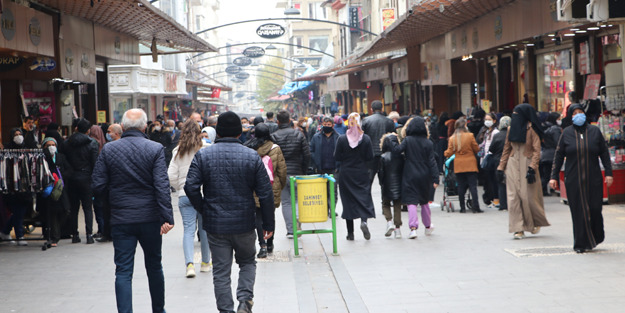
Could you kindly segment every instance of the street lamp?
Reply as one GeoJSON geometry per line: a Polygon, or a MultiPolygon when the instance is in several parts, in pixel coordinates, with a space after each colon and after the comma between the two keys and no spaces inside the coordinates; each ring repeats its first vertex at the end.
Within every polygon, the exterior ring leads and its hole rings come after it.
{"type": "Polygon", "coordinates": [[[285,15],[300,15],[300,10],[293,7],[292,7],[285,9],[286,10],[282,13],[285,15]]]}
{"type": "Polygon", "coordinates": [[[277,50],[277,46],[276,48],[273,44],[269,44],[265,49],[266,50],[277,50]]]}

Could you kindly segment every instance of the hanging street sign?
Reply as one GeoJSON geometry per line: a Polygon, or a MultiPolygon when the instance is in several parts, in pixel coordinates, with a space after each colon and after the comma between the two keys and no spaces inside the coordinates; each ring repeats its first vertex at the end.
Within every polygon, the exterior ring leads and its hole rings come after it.
{"type": "Polygon", "coordinates": [[[241,72],[241,68],[238,66],[228,66],[225,70],[226,73],[231,74],[236,74],[240,72],[241,72]]]}
{"type": "Polygon", "coordinates": [[[241,92],[238,93],[234,96],[237,98],[241,98],[245,95],[241,92]]]}
{"type": "Polygon", "coordinates": [[[257,35],[263,38],[268,39],[273,39],[278,38],[285,34],[285,32],[286,32],[284,27],[280,25],[272,23],[267,23],[269,24],[264,24],[258,27],[256,31],[257,35]]]}
{"type": "Polygon", "coordinates": [[[250,74],[245,72],[241,72],[235,75],[235,76],[237,79],[244,80],[248,78],[249,78],[250,74]]]}
{"type": "Polygon", "coordinates": [[[251,59],[247,57],[238,57],[233,60],[233,63],[234,65],[242,67],[250,65],[252,63],[252,59],[251,59]]]}
{"type": "Polygon", "coordinates": [[[265,50],[262,48],[257,46],[253,46],[245,49],[242,53],[245,56],[249,58],[257,58],[261,57],[265,55],[265,50]]]}

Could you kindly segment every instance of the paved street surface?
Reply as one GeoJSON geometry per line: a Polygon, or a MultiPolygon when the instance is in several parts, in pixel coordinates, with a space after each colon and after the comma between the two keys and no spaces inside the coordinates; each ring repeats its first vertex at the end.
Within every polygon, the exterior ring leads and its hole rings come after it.
{"type": "MultiPolygon", "coordinates": [[[[338,220],[339,256],[332,256],[331,234],[305,235],[301,238],[300,257],[294,258],[292,240],[287,239],[280,209],[276,210],[277,230],[274,255],[258,262],[253,312],[550,312],[625,312],[625,205],[604,206],[606,241],[593,252],[581,255],[575,254],[572,249],[572,227],[568,207],[559,203],[558,197],[545,197],[546,214],[552,226],[522,240],[513,240],[507,229],[508,213],[485,208],[485,214],[459,214],[433,209],[432,219],[436,228],[432,236],[426,237],[421,226],[418,239],[408,240],[407,212],[403,213],[403,239],[384,238],[386,222],[381,214],[380,191],[376,181],[374,185],[374,198],[378,218],[368,223],[373,236],[370,241],[364,240],[356,222],[356,241],[345,241],[345,221],[338,220]]],[[[11,312],[115,312],[113,243],[86,245],[82,225],[83,244],[71,244],[69,240],[62,240],[58,247],[44,252],[40,250],[40,242],[30,242],[29,247],[19,247],[5,243],[0,244],[0,313],[11,312]]],[[[176,227],[163,238],[163,261],[166,283],[166,307],[168,312],[217,312],[213,293],[212,274],[203,272],[193,279],[186,279],[182,245],[182,226],[180,214],[175,207],[176,227]]],[[[135,312],[150,312],[150,301],[142,255],[138,248],[133,289],[135,312]]],[[[328,223],[304,224],[303,229],[330,228],[328,223]]],[[[443,189],[439,186],[436,197],[440,201],[443,189]]],[[[196,258],[199,263],[199,243],[196,243],[196,258]]]]}

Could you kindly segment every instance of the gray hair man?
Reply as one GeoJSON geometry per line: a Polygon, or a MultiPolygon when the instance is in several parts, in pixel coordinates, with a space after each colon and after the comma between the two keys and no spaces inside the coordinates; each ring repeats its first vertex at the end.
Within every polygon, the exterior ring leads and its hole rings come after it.
{"type": "Polygon", "coordinates": [[[110,125],[107,131],[107,137],[110,137],[109,141],[115,141],[120,139],[122,135],[123,131],[121,125],[119,124],[114,124],[110,125]]]}
{"type": "Polygon", "coordinates": [[[164,312],[165,285],[161,260],[162,252],[162,235],[173,228],[174,222],[169,180],[166,174],[167,170],[164,148],[161,144],[149,140],[144,133],[147,126],[147,115],[142,109],[132,109],[125,112],[122,121],[123,132],[121,139],[104,145],[96,163],[92,178],[92,188],[96,194],[109,199],[111,211],[111,231],[114,248],[114,261],[116,265],[116,274],[115,287],[118,312],[132,312],[132,281],[134,265],[134,259],[137,242],[141,244],[145,260],[145,266],[148,278],[153,312],[164,312]]]}

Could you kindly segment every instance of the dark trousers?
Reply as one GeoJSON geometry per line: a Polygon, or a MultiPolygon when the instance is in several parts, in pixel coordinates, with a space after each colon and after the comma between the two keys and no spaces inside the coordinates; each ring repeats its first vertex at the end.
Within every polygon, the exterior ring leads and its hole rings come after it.
{"type": "Polygon", "coordinates": [[[143,250],[144,260],[152,303],[152,313],[158,313],[165,312],[164,306],[165,302],[165,289],[164,276],[161,261],[162,237],[160,234],[161,223],[157,222],[143,223],[112,225],[112,232],[114,251],[114,261],[116,265],[116,273],[115,288],[118,312],[123,313],[132,313],[132,281],[134,265],[134,260],[137,243],[138,241],[143,250]]]}
{"type": "Polygon", "coordinates": [[[31,203],[20,199],[16,196],[14,196],[13,199],[7,200],[7,205],[12,213],[7,224],[3,225],[2,232],[7,235],[10,234],[11,230],[14,229],[16,238],[20,238],[24,236],[24,218],[27,208],[31,203]]]}
{"type": "Polygon", "coordinates": [[[437,151],[439,158],[437,159],[437,163],[439,171],[439,173],[443,173],[443,165],[445,161],[444,155],[444,151],[446,151],[448,147],[448,145],[447,138],[440,138],[437,143],[437,151]]]}
{"type": "MultiPolygon", "coordinates": [[[[376,156],[369,162],[369,168],[368,172],[371,184],[373,184],[373,183],[375,176],[379,171],[379,165],[381,157],[380,155],[376,156]]],[[[381,179],[379,176],[378,174],[378,180],[379,179],[381,179]]]]}
{"type": "Polygon", "coordinates": [[[506,188],[507,188],[505,183],[498,183],[498,189],[500,204],[499,209],[502,210],[506,210],[508,209],[507,204],[507,193],[506,188]]]}
{"type": "Polygon", "coordinates": [[[98,226],[97,233],[98,233],[102,234],[104,230],[104,202],[102,198],[98,196],[94,196],[93,199],[93,210],[97,226],[98,226]]]}
{"type": "Polygon", "coordinates": [[[273,246],[273,239],[274,239],[273,235],[268,239],[265,241],[263,233],[262,224],[262,213],[261,209],[257,207],[256,210],[255,222],[256,226],[256,231],[258,239],[259,245],[262,247],[273,246]]]}
{"type": "Polygon", "coordinates": [[[256,233],[253,231],[247,233],[226,235],[214,234],[207,234],[212,257],[213,267],[213,277],[214,289],[217,305],[218,312],[234,312],[234,305],[231,288],[231,273],[233,257],[233,251],[236,262],[239,266],[239,277],[236,295],[239,302],[253,300],[253,291],[256,273],[255,247],[256,233]]]}
{"type": "Polygon", "coordinates": [[[545,161],[547,162],[540,162],[539,166],[540,176],[541,176],[542,190],[544,195],[548,194],[548,183],[550,179],[553,162],[545,161]]]}
{"type": "Polygon", "coordinates": [[[490,203],[494,199],[498,199],[499,195],[497,181],[495,172],[497,171],[493,170],[481,169],[484,173],[485,182],[484,187],[484,201],[486,204],[490,203]]]}
{"type": "Polygon", "coordinates": [[[69,193],[70,199],[72,231],[74,235],[78,235],[78,215],[81,202],[85,218],[86,232],[87,236],[92,234],[93,220],[93,203],[92,199],[93,195],[91,188],[91,184],[90,180],[72,180],[69,186],[69,193]]]}
{"type": "Polygon", "coordinates": [[[458,186],[458,192],[461,211],[465,211],[465,195],[468,187],[471,194],[473,206],[473,210],[479,210],[479,204],[477,190],[477,173],[473,172],[466,173],[456,173],[457,180],[458,186]]]}

